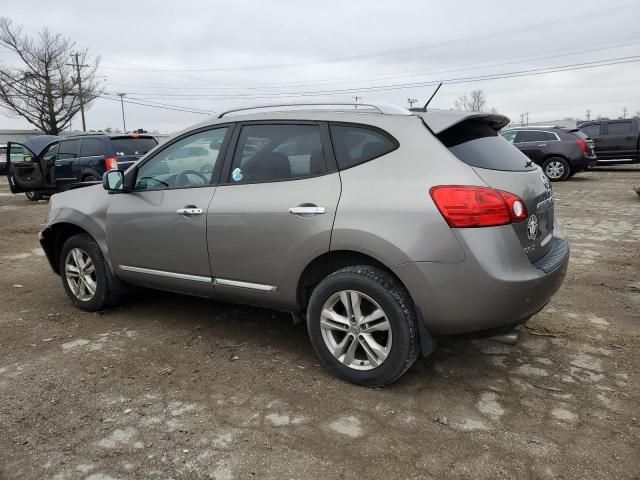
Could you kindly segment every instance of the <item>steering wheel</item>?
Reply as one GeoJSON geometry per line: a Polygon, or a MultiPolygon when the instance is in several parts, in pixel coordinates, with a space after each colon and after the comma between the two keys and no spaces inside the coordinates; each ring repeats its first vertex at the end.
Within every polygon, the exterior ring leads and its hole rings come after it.
{"type": "Polygon", "coordinates": [[[155,182],[160,185],[164,187],[169,187],[171,186],[167,183],[163,181],[153,177],[149,176],[138,178],[137,181],[143,180],[147,181],[151,181],[155,182]]]}
{"type": "Polygon", "coordinates": [[[175,181],[175,186],[178,187],[190,186],[192,185],[187,176],[188,175],[194,175],[201,179],[203,186],[209,182],[209,179],[196,170],[185,170],[177,175],[175,181]]]}

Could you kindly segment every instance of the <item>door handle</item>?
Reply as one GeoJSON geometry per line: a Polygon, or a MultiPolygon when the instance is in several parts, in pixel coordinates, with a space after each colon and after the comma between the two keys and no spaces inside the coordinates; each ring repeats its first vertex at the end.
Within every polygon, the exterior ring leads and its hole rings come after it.
{"type": "Polygon", "coordinates": [[[181,215],[188,216],[202,215],[203,213],[203,209],[195,207],[184,207],[186,208],[181,208],[176,210],[176,213],[181,215]]]}
{"type": "Polygon", "coordinates": [[[545,147],[548,145],[546,144],[538,144],[537,147],[545,147]]]}
{"type": "Polygon", "coordinates": [[[309,215],[324,214],[326,210],[325,207],[311,206],[298,206],[289,208],[289,213],[293,214],[302,215],[309,215]]]}

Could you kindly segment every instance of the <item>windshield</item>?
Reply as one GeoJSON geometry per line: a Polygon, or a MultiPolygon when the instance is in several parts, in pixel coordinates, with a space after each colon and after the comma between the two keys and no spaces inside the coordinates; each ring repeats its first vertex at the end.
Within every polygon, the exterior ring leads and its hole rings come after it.
{"type": "Polygon", "coordinates": [[[127,156],[132,155],[141,156],[145,154],[157,145],[157,141],[152,137],[140,137],[138,138],[128,137],[122,138],[113,138],[112,141],[113,146],[116,156],[127,156]]]}

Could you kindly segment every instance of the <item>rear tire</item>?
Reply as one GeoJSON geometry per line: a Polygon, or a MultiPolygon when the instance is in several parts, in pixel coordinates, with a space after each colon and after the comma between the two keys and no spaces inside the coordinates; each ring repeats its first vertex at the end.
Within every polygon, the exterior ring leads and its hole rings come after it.
{"type": "Polygon", "coordinates": [[[36,202],[42,199],[43,197],[42,193],[38,192],[25,192],[25,194],[28,200],[35,202],[36,202]]]}
{"type": "Polygon", "coordinates": [[[83,181],[88,182],[97,181],[97,177],[96,177],[92,175],[88,175],[84,177],[83,181]]]}
{"type": "Polygon", "coordinates": [[[382,386],[394,382],[412,366],[419,354],[418,322],[410,296],[394,277],[382,269],[367,265],[345,267],[325,277],[315,288],[310,298],[307,315],[307,326],[312,345],[322,364],[337,377],[352,383],[369,387],[382,386]]]}
{"type": "Polygon", "coordinates": [[[118,302],[119,298],[113,291],[112,287],[115,280],[110,272],[100,249],[94,239],[87,234],[78,234],[67,239],[61,250],[59,258],[59,271],[65,291],[72,302],[81,309],[94,312],[115,306],[118,302]]]}
{"type": "Polygon", "coordinates": [[[569,164],[564,158],[560,157],[550,157],[544,162],[542,167],[544,171],[547,176],[552,182],[559,181],[563,181],[567,179],[571,173],[571,169],[569,164]]]}

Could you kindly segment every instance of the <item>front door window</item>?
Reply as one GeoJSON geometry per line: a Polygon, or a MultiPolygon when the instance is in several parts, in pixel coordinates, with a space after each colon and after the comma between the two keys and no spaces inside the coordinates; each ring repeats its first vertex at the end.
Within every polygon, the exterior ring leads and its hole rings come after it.
{"type": "Polygon", "coordinates": [[[220,152],[229,127],[222,127],[197,133],[184,138],[159,151],[154,157],[140,167],[136,181],[135,190],[155,190],[196,187],[210,185],[214,172],[219,168],[221,160],[220,152]]]}

